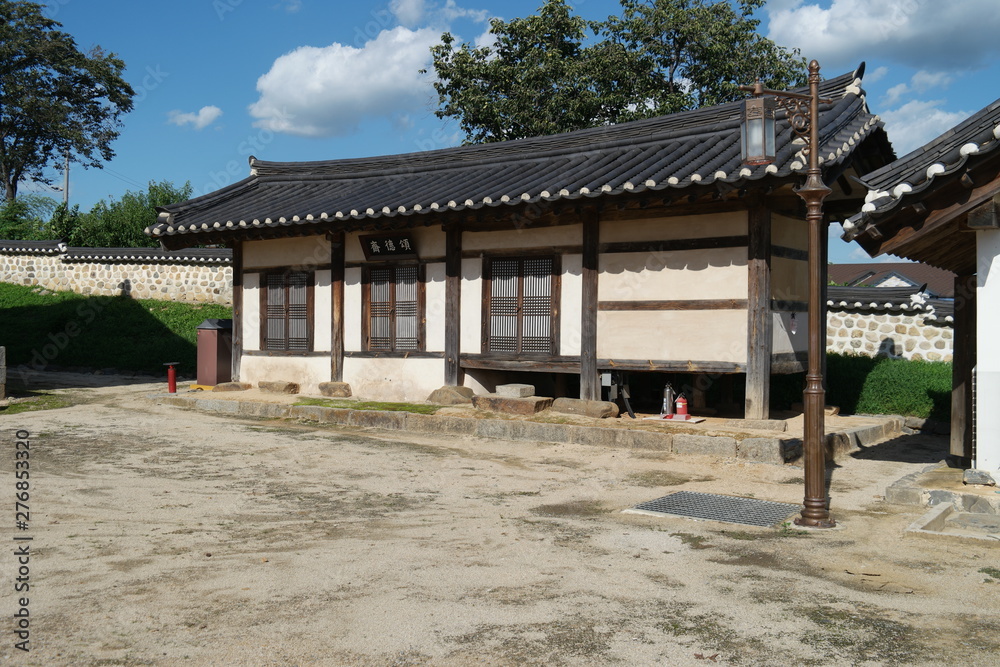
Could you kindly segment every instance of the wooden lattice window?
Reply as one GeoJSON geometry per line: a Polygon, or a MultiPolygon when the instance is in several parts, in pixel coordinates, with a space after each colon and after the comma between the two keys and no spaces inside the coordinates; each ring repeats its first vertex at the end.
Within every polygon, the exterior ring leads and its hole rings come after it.
{"type": "Polygon", "coordinates": [[[282,272],[266,273],[262,275],[261,296],[262,330],[261,337],[263,351],[310,352],[313,347],[313,298],[314,282],[312,272],[286,271],[282,272]]]}
{"type": "Polygon", "coordinates": [[[424,350],[424,285],[421,265],[411,264],[366,266],[363,275],[363,297],[362,334],[365,351],[403,352],[424,350]]]}
{"type": "Polygon", "coordinates": [[[549,256],[511,258],[495,257],[486,259],[485,309],[483,353],[554,355],[558,349],[557,342],[558,274],[555,257],[549,256]]]}

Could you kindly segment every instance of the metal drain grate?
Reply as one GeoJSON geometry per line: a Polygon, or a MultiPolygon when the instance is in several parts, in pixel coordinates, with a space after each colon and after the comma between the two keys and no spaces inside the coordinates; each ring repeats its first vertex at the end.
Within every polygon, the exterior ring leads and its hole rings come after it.
{"type": "Polygon", "coordinates": [[[757,526],[770,526],[786,519],[792,514],[799,511],[800,507],[793,504],[703,493],[682,491],[637,505],[632,510],[662,514],[675,515],[693,518],[757,526]]]}

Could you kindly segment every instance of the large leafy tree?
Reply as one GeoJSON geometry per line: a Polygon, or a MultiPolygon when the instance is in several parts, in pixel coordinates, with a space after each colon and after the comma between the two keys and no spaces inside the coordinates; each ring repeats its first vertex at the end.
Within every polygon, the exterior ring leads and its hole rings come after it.
{"type": "Polygon", "coordinates": [[[70,245],[86,247],[155,247],[159,245],[157,241],[144,233],[144,229],[157,221],[157,207],[189,199],[193,193],[190,181],[179,187],[168,181],[149,181],[146,191],[126,191],[119,199],[111,198],[99,201],[89,212],[74,219],[57,221],[64,227],[60,230],[55,217],[51,226],[53,231],[59,234],[60,238],[68,238],[70,245]]]}
{"type": "Polygon", "coordinates": [[[432,51],[440,118],[457,118],[469,144],[549,134],[665,114],[736,100],[744,96],[737,86],[760,79],[770,88],[787,88],[805,83],[805,62],[796,51],[787,50],[758,34],[759,21],[752,16],[765,0],[621,0],[622,15],[591,23],[573,15],[565,0],[546,0],[536,15],[507,22],[495,18],[491,23],[492,46],[456,45],[454,37],[446,32],[432,51]]]}
{"type": "Polygon", "coordinates": [[[120,116],[132,109],[133,88],[122,78],[125,64],[112,53],[105,53],[98,47],[86,53],[79,50],[72,36],[60,30],[61,24],[44,16],[41,6],[35,3],[0,0],[0,176],[6,201],[15,199],[19,183],[26,179],[49,183],[45,172],[48,165],[64,160],[66,156],[86,167],[97,167],[114,156],[110,145],[119,134],[120,116]]]}

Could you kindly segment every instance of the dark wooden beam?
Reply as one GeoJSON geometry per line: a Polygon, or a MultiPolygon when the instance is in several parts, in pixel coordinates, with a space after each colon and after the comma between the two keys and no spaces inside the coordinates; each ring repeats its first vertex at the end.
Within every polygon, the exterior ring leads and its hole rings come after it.
{"type": "Polygon", "coordinates": [[[580,398],[586,400],[600,400],[601,388],[597,365],[597,334],[598,284],[600,221],[597,209],[587,208],[580,212],[583,223],[581,331],[580,398]]]}
{"type": "Polygon", "coordinates": [[[344,338],[344,294],[345,272],[345,236],[343,232],[332,232],[327,235],[330,243],[331,301],[331,381],[338,382],[343,382],[344,338]]]}
{"type": "Polygon", "coordinates": [[[748,197],[748,236],[747,349],[745,419],[769,419],[769,398],[773,328],[771,304],[771,215],[759,196],[748,197]]]}
{"type": "Polygon", "coordinates": [[[597,365],[600,370],[648,371],[653,372],[688,373],[742,373],[746,371],[746,364],[735,362],[692,360],[670,360],[614,359],[597,359],[597,365]]]}
{"type": "Polygon", "coordinates": [[[459,386],[460,380],[461,292],[462,238],[462,229],[450,227],[445,230],[446,242],[445,269],[446,273],[445,288],[445,371],[444,385],[459,386]]]}
{"type": "Polygon", "coordinates": [[[972,389],[973,385],[972,371],[976,364],[977,327],[976,314],[977,307],[976,300],[977,285],[975,276],[956,276],[954,283],[954,315],[953,358],[952,362],[953,382],[951,409],[950,454],[971,460],[973,455],[973,439],[972,435],[973,417],[972,389]]]}
{"type": "Polygon", "coordinates": [[[243,247],[242,241],[235,241],[232,245],[232,298],[233,314],[232,347],[231,381],[240,381],[241,361],[243,351],[243,247]]]}
{"type": "Polygon", "coordinates": [[[969,212],[967,223],[967,227],[972,230],[989,229],[995,229],[1000,228],[1000,194],[996,194],[990,200],[985,202],[969,212]]]}
{"type": "Polygon", "coordinates": [[[573,374],[579,373],[581,358],[577,356],[567,356],[529,357],[523,356],[517,359],[493,357],[489,355],[469,354],[460,354],[460,364],[463,369],[480,369],[510,371],[520,371],[573,374]]]}

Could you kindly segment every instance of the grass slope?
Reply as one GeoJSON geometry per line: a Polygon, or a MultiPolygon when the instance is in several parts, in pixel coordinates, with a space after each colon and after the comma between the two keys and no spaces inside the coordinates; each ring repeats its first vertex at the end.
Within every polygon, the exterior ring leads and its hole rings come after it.
{"type": "Polygon", "coordinates": [[[21,365],[37,369],[49,366],[121,369],[163,375],[163,362],[178,361],[180,373],[194,375],[196,362],[196,327],[207,318],[232,318],[232,308],[213,304],[198,305],[123,297],[84,296],[70,292],[47,292],[38,288],[0,283],[0,344],[7,348],[8,377],[15,380],[21,365]]]}

